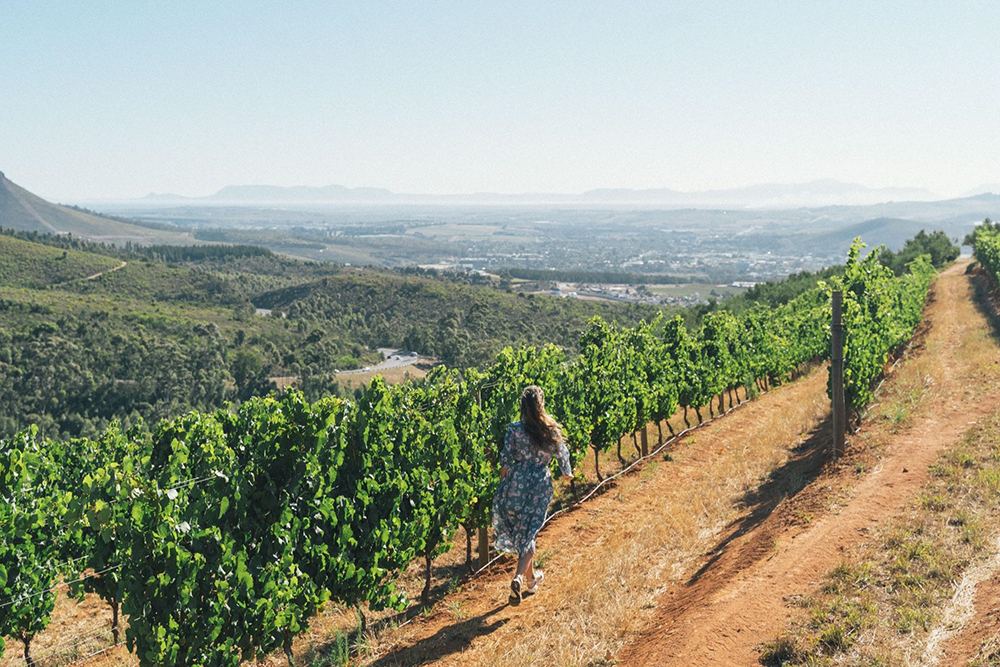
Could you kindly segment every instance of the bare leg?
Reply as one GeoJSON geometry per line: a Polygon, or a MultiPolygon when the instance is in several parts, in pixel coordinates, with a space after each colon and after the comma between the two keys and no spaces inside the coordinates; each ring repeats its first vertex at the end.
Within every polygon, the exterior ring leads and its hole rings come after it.
{"type": "Polygon", "coordinates": [[[534,550],[527,551],[519,557],[515,576],[528,574],[528,579],[533,578],[533,566],[534,550]]]}

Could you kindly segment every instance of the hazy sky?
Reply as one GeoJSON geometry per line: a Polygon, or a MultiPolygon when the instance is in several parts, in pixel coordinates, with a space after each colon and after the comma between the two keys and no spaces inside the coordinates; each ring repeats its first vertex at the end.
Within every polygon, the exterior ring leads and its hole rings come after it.
{"type": "Polygon", "coordinates": [[[669,187],[687,190],[832,177],[877,186],[923,186],[947,195],[1000,179],[1000,3],[947,1],[632,2],[628,1],[346,2],[2,0],[0,7],[0,170],[34,192],[61,201],[144,195],[150,191],[205,195],[229,184],[370,185],[408,192],[537,191],[575,192],[597,187],[669,187]]]}

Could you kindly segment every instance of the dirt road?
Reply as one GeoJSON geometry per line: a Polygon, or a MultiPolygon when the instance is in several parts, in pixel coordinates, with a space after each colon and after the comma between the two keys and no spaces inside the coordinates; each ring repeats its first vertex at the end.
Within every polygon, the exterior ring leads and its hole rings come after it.
{"type": "Polygon", "coordinates": [[[95,273],[82,279],[87,281],[94,280],[99,277],[103,275],[115,272],[124,268],[127,266],[127,261],[123,260],[118,266],[95,273]]]}
{"type": "Polygon", "coordinates": [[[895,435],[884,452],[880,466],[856,483],[844,505],[833,512],[828,509],[830,489],[847,482],[850,471],[830,471],[818,478],[755,530],[723,545],[686,581],[669,589],[660,599],[657,614],[647,629],[620,653],[619,665],[758,665],[758,645],[778,635],[797,610],[791,601],[815,588],[823,575],[838,564],[847,550],[864,539],[869,527],[901,510],[928,478],[928,467],[944,449],[956,442],[971,421],[996,409],[998,398],[980,393],[968,379],[974,369],[965,367],[960,348],[970,329],[989,327],[973,303],[964,264],[947,269],[935,284],[933,301],[928,305],[925,349],[917,354],[934,355],[939,362],[937,377],[933,377],[935,400],[914,416],[911,427],[895,435]],[[808,525],[794,525],[791,516],[811,515],[808,525]]]}
{"type": "Polygon", "coordinates": [[[53,284],[52,287],[59,287],[79,282],[90,281],[94,280],[106,274],[109,274],[121,270],[127,266],[127,261],[122,260],[120,264],[117,266],[97,272],[91,275],[66,281],[61,283],[53,284]]]}

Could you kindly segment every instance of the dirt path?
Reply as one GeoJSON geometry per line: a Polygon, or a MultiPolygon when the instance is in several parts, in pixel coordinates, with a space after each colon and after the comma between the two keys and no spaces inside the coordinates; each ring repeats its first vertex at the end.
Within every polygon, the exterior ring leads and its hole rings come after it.
{"type": "Polygon", "coordinates": [[[124,268],[127,266],[127,261],[122,260],[118,266],[100,271],[94,274],[84,277],[70,280],[52,285],[55,288],[79,282],[95,280],[103,275],[115,272],[124,268]]]}
{"type": "Polygon", "coordinates": [[[933,664],[948,665],[969,665],[978,659],[982,662],[975,664],[995,664],[995,660],[1000,656],[1000,579],[994,570],[993,577],[979,584],[974,591],[973,615],[959,633],[944,643],[942,653],[943,657],[933,664]]]}
{"type": "Polygon", "coordinates": [[[460,590],[446,597],[432,612],[375,640],[365,662],[378,665],[406,665],[430,663],[472,665],[519,664],[586,664],[619,650],[626,635],[638,631],[651,612],[664,583],[676,579],[690,562],[716,542],[724,529],[728,538],[751,529],[770,514],[786,495],[794,493],[819,473],[827,456],[826,372],[820,368],[806,378],[773,391],[685,438],[671,450],[672,461],[661,461],[620,479],[611,490],[552,522],[540,535],[538,559],[546,572],[545,590],[513,608],[507,602],[510,563],[505,563],[463,585],[460,590]]]}
{"type": "MultiPolygon", "coordinates": [[[[994,546],[994,557],[964,575],[944,621],[932,634],[931,641],[922,661],[923,665],[944,665],[948,666],[967,665],[981,656],[985,645],[990,652],[1000,653],[1000,539],[994,546]]],[[[985,660],[983,664],[996,664],[985,660]]]]}
{"type": "MultiPolygon", "coordinates": [[[[965,572],[942,620],[932,633],[922,660],[923,665],[944,665],[995,664],[1000,657],[1000,535],[994,535],[990,558],[965,572]]],[[[980,274],[976,279],[980,300],[989,311],[996,327],[1000,329],[1000,292],[992,288],[992,282],[980,274]]]]}
{"type": "Polygon", "coordinates": [[[86,277],[82,279],[87,281],[95,279],[103,275],[117,271],[122,269],[127,266],[127,262],[123,260],[120,265],[112,268],[101,271],[86,277]]]}
{"type": "Polygon", "coordinates": [[[620,665],[758,665],[758,645],[773,638],[787,625],[797,608],[790,601],[814,588],[822,576],[840,562],[843,553],[864,539],[870,526],[902,509],[928,478],[928,467],[946,447],[956,442],[971,421],[996,409],[997,398],[973,394],[957,351],[968,329],[989,326],[972,302],[970,281],[964,276],[965,263],[946,270],[935,284],[935,297],[927,309],[926,353],[940,358],[939,377],[934,377],[935,401],[914,416],[911,427],[893,437],[883,454],[881,465],[854,485],[848,500],[839,511],[827,511],[832,490],[849,479],[849,470],[828,471],[751,532],[723,543],[687,581],[670,589],[660,599],[658,611],[646,631],[619,654],[620,665]],[[806,526],[790,521],[792,516],[813,516],[806,526]]]}

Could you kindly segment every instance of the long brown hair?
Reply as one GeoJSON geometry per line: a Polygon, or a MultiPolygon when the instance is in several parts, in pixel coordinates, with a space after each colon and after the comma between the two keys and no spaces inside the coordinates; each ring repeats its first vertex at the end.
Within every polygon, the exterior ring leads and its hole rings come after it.
{"type": "Polygon", "coordinates": [[[520,401],[520,417],[522,425],[536,447],[553,454],[562,438],[561,427],[545,410],[543,390],[539,387],[532,384],[523,390],[520,401]]]}

